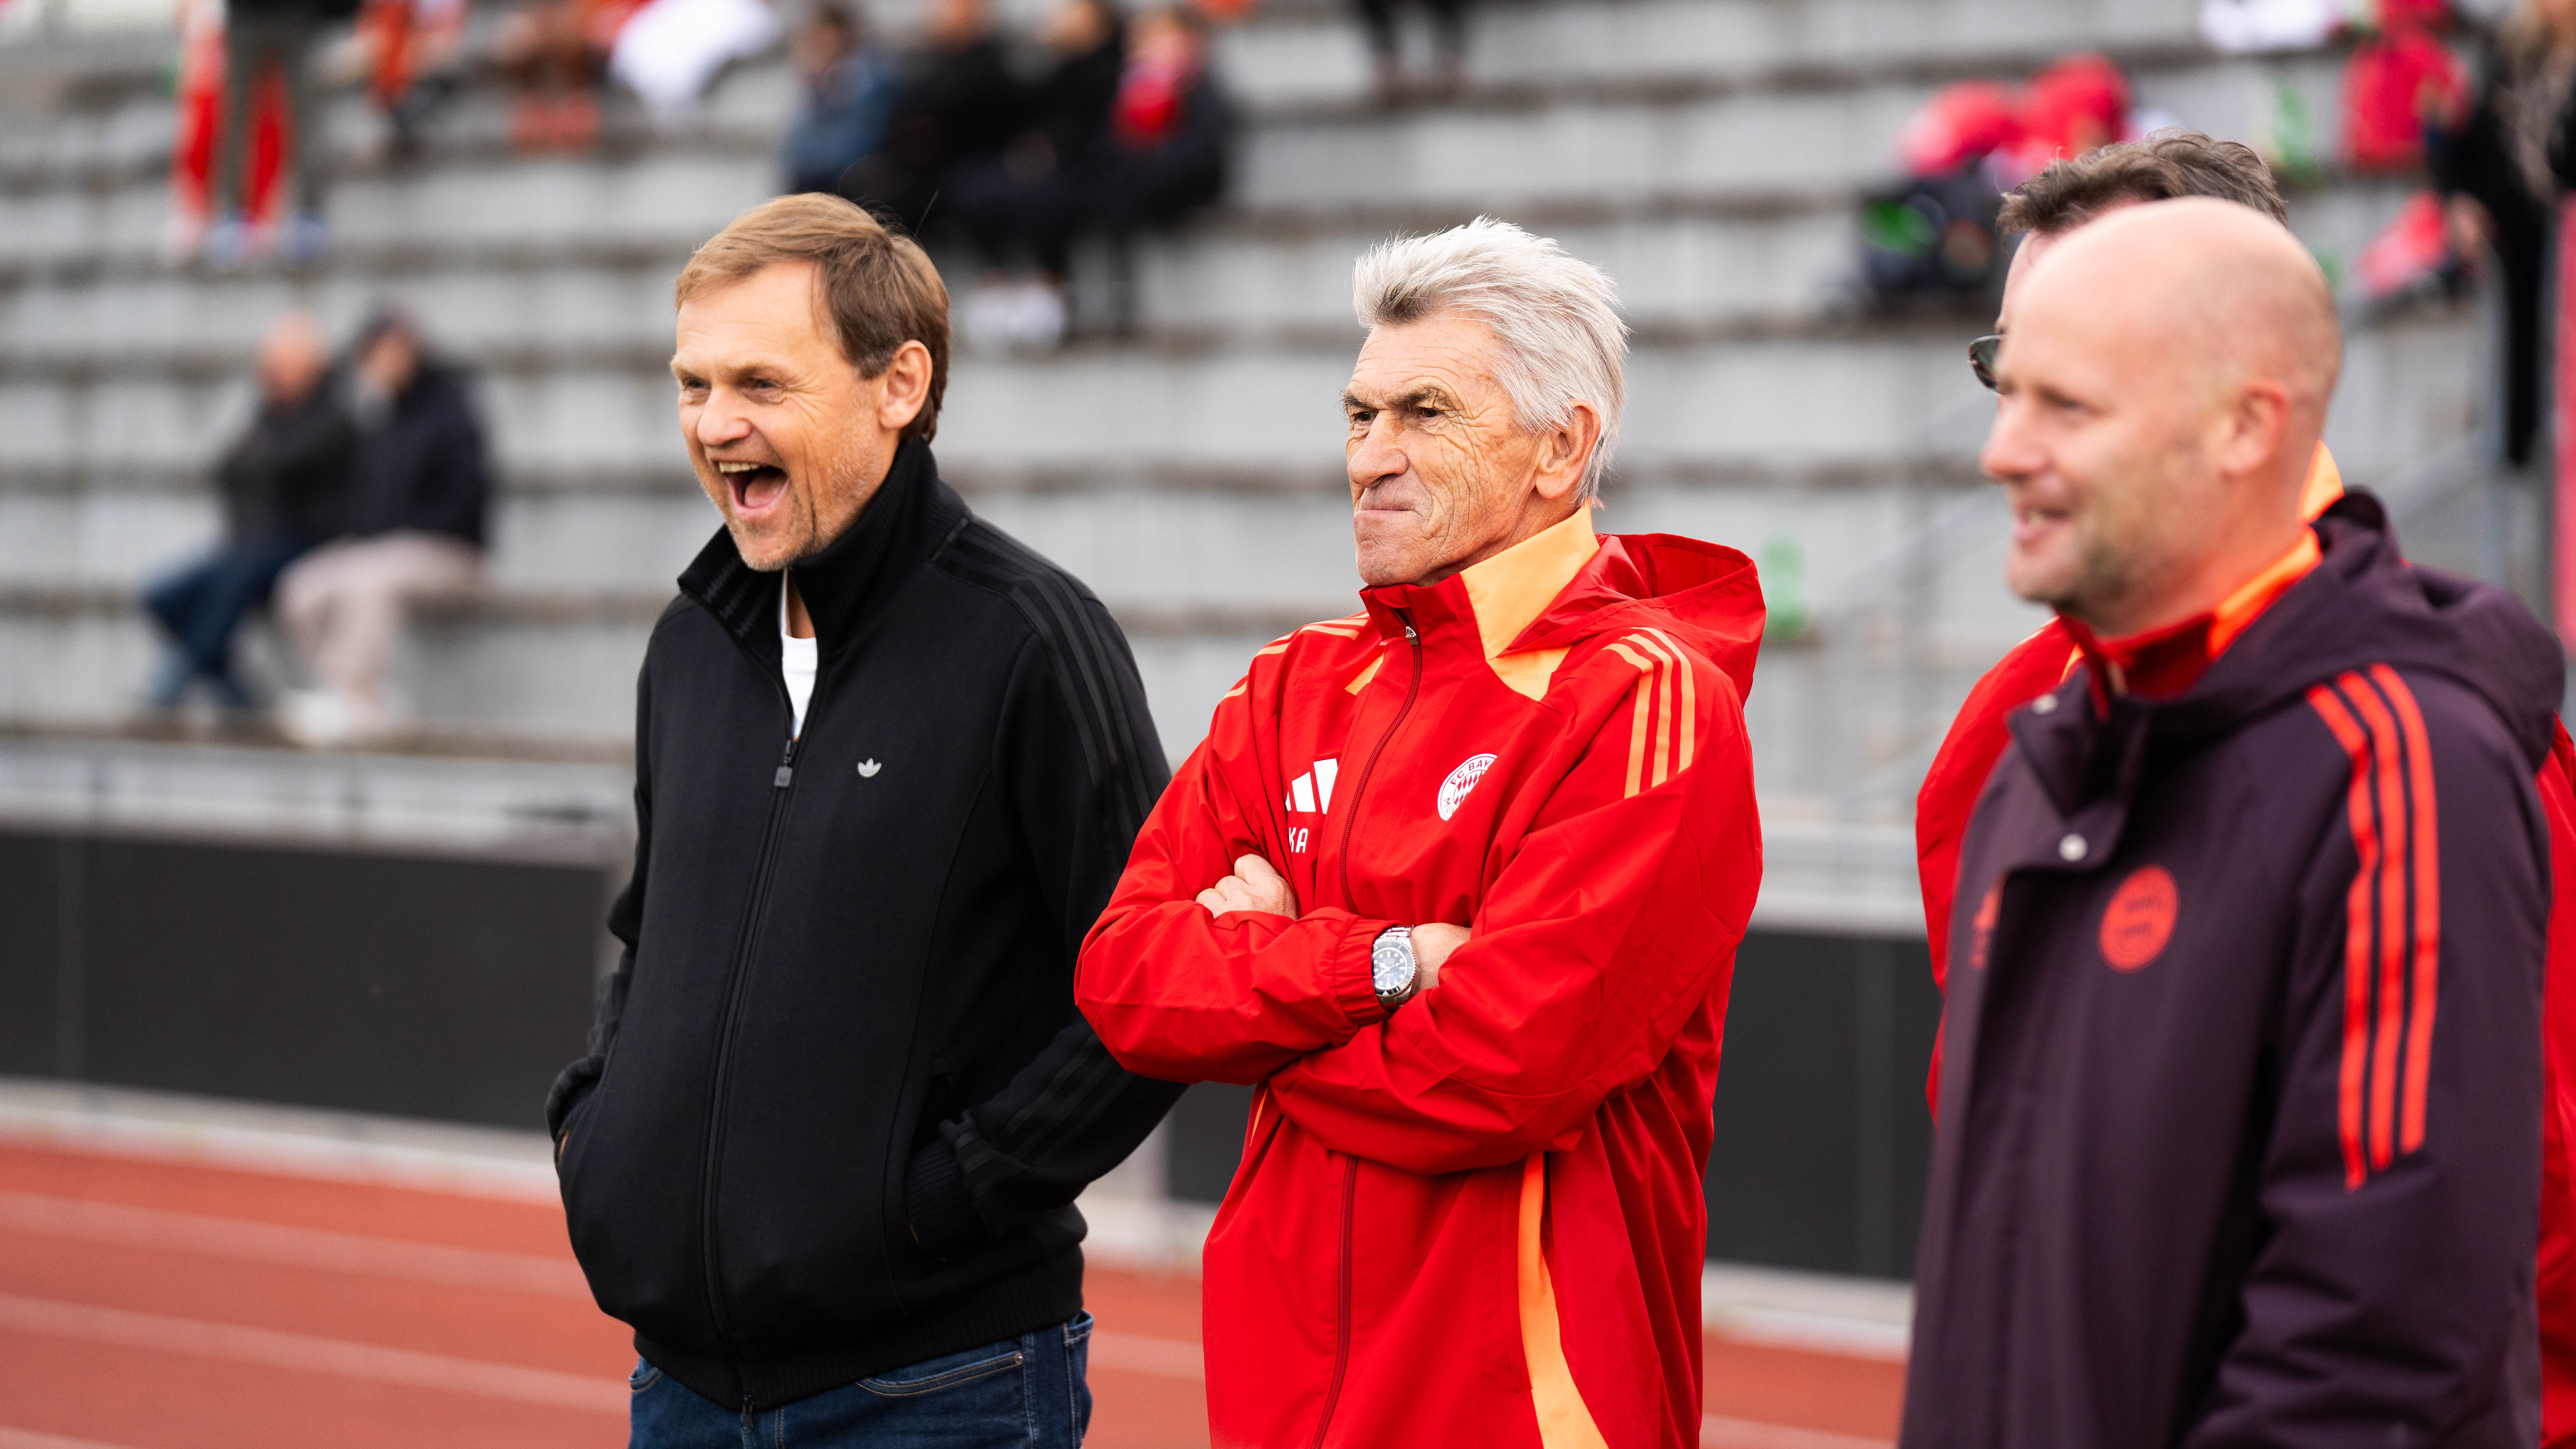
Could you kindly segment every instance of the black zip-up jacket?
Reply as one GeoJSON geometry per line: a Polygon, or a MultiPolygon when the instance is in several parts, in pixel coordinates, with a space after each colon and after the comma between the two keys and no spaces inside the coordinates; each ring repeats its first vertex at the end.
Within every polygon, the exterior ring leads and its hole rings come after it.
{"type": "Polygon", "coordinates": [[[443,534],[480,547],[484,544],[490,487],[486,443],[462,374],[425,361],[391,402],[384,416],[362,431],[357,454],[349,531],[362,537],[403,530],[443,534]]]}
{"type": "Polygon", "coordinates": [[[907,444],[855,525],[793,574],[817,628],[820,662],[802,738],[793,742],[778,639],[779,574],[751,571],[721,531],[688,570],[651,640],[639,683],[636,867],[609,920],[626,951],[604,989],[589,1054],[565,1071],[547,1102],[572,1242],[602,1309],[634,1326],[641,1356],[708,1399],[762,1410],[887,1370],[1068,1320],[1081,1309],[1080,1188],[1127,1157],[1181,1090],[1119,1069],[1072,1005],[1078,944],[1107,899],[1167,771],[1123,635],[1080,583],[971,515],[919,444],[907,444]]]}
{"type": "Polygon", "coordinates": [[[355,424],[340,402],[336,378],[325,377],[294,403],[263,402],[246,433],[226,451],[214,469],[230,542],[259,542],[282,534],[315,545],[339,532],[345,520],[358,441],[355,424]]]}
{"type": "Polygon", "coordinates": [[[2556,641],[2507,593],[2403,561],[2377,500],[2353,494],[2315,524],[2323,557],[2178,696],[2098,700],[2088,669],[2011,718],[2015,742],[1988,783],[1965,841],[1952,949],[1942,1104],[1922,1241],[1902,1443],[1912,1449],[2535,1445],[2540,1437],[2534,1265],[2543,1093],[2540,1011],[2549,900],[2547,829],[2532,778],[2550,748],[2564,667],[2556,641]]]}

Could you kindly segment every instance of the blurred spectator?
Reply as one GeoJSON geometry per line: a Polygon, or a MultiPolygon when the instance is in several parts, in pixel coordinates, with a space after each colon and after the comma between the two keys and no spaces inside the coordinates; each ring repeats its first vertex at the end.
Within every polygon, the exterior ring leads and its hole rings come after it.
{"type": "Polygon", "coordinates": [[[384,677],[408,610],[412,604],[469,597],[481,588],[490,478],[484,437],[460,374],[429,357],[412,318],[389,308],[366,325],[353,348],[346,389],[358,434],[346,535],[297,559],[277,583],[277,614],[316,688],[290,697],[283,717],[288,733],[308,744],[331,744],[380,734],[389,720],[384,677]]]}
{"type": "Polygon", "coordinates": [[[2345,157],[2353,168],[2366,171],[2410,171],[2426,163],[2426,132],[2466,104],[2469,80],[2458,58],[2433,31],[2449,19],[2442,5],[2408,5],[2382,0],[2381,31],[2356,45],[2345,67],[2342,98],[2345,157]]]}
{"type": "Polygon", "coordinates": [[[968,299],[960,327],[971,346],[1054,345],[1064,333],[1071,246],[1099,172],[1113,159],[1106,144],[1126,68],[1124,19],[1108,0],[1062,0],[1047,17],[1044,37],[1053,62],[1025,101],[1029,127],[999,155],[965,161],[952,169],[947,184],[951,214],[976,245],[987,270],[983,283],[968,299]],[[1017,274],[1023,264],[1035,268],[1033,277],[1017,274]]]}
{"type": "Polygon", "coordinates": [[[720,72],[733,61],[764,52],[776,42],[782,29],[776,15],[763,0],[646,0],[616,35],[609,59],[610,74],[642,100],[656,125],[668,131],[696,123],[704,92],[720,72]]]}
{"type": "Polygon", "coordinates": [[[786,136],[782,154],[787,191],[841,193],[847,173],[882,150],[898,86],[897,68],[883,51],[871,44],[856,13],[830,3],[817,6],[792,44],[792,59],[804,89],[804,101],[786,136]]]}
{"type": "MultiPolygon", "coordinates": [[[[1467,41],[1466,12],[1469,0],[1419,0],[1431,23],[1434,55],[1433,69],[1425,84],[1424,93],[1437,100],[1454,99],[1463,88],[1467,41]]],[[[1374,65],[1376,97],[1381,105],[1395,106],[1407,99],[1411,88],[1402,58],[1397,12],[1401,0],[1354,0],[1367,33],[1374,65]]]]}
{"type": "Polygon", "coordinates": [[[388,122],[390,151],[399,158],[417,154],[427,120],[453,97],[461,82],[462,38],[468,7],[466,0],[364,0],[357,30],[355,59],[365,77],[370,100],[388,122]]]}
{"type": "Polygon", "coordinates": [[[335,532],[348,489],[357,438],[350,418],[326,380],[329,352],[310,317],[292,312],[273,322],[260,347],[258,369],[261,404],[247,433],[221,459],[215,473],[225,513],[225,539],[209,554],[148,588],[142,603],[172,641],[172,655],[151,692],[151,703],[164,710],[179,705],[192,682],[204,680],[222,707],[239,711],[254,703],[233,666],[232,637],[245,615],[268,599],[279,575],[292,561],[335,532]]]}
{"type": "Polygon", "coordinates": [[[518,92],[511,123],[511,143],[522,152],[586,149],[596,141],[600,124],[596,89],[617,36],[636,9],[640,0],[527,0],[501,24],[494,42],[493,61],[518,92]]]}
{"type": "Polygon", "coordinates": [[[2529,461],[2541,419],[2547,335],[2543,300],[2549,273],[2549,236],[2559,191],[2551,169],[2551,142],[2576,86],[2576,0],[2527,0],[2486,45],[2473,100],[2426,137],[2435,186],[2446,202],[2453,249],[2471,262],[2492,255],[2498,267],[2505,352],[2502,445],[2505,461],[2517,468],[2529,461]]]}
{"type": "Polygon", "coordinates": [[[985,0],[936,0],[930,15],[926,49],[909,60],[884,149],[862,168],[857,198],[881,208],[904,227],[918,234],[928,223],[946,176],[962,163],[997,155],[1023,130],[1024,95],[1008,69],[1005,50],[985,0]]]}
{"type": "Polygon", "coordinates": [[[1125,71],[1113,111],[1107,162],[1095,183],[1088,208],[1089,221],[1108,235],[1118,260],[1119,318],[1122,329],[1133,319],[1131,242],[1140,229],[1172,225],[1192,210],[1217,200],[1224,190],[1233,122],[1231,103],[1210,66],[1205,21],[1198,10],[1178,5],[1146,13],[1130,27],[1125,71]]]}
{"type": "Polygon", "coordinates": [[[2060,160],[2076,158],[2130,138],[2136,131],[2131,119],[2132,91],[2126,75],[2109,60],[2097,54],[2080,54],[2060,59],[2033,76],[2023,89],[2019,109],[2021,141],[2007,156],[2008,171],[1997,178],[2008,190],[2060,160]]]}
{"type": "Polygon", "coordinates": [[[225,15],[225,101],[214,161],[214,229],[208,243],[209,259],[222,266],[236,265],[274,250],[295,264],[317,261],[325,246],[323,145],[311,63],[313,47],[327,25],[356,13],[355,0],[228,0],[225,15]],[[248,204],[253,126],[263,88],[273,83],[282,91],[286,120],[284,137],[293,211],[277,230],[256,225],[248,204]]]}
{"type": "Polygon", "coordinates": [[[2000,290],[2007,258],[1996,226],[2002,195],[2059,160],[2072,159],[2126,139],[2140,129],[2126,75],[2101,55],[2079,54],[2056,61],[2018,87],[1977,79],[1943,87],[1919,108],[1898,136],[1897,152],[1908,177],[1865,198],[1861,221],[1862,277],[1871,297],[1882,304],[1919,298],[1989,304],[2000,290]]]}

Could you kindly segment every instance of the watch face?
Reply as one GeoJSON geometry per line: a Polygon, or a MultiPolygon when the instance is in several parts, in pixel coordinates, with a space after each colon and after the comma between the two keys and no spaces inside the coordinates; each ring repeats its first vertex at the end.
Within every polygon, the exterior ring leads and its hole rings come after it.
{"type": "Polygon", "coordinates": [[[1382,941],[1375,946],[1372,953],[1373,985],[1379,993],[1386,994],[1402,990],[1410,983],[1415,971],[1415,959],[1406,945],[1382,941]]]}

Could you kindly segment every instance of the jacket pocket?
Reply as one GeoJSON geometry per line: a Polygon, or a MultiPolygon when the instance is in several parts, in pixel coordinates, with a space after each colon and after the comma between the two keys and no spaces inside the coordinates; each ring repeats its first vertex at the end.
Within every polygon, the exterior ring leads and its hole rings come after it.
{"type": "Polygon", "coordinates": [[[941,1357],[859,1381],[859,1388],[883,1397],[919,1397],[958,1389],[1008,1373],[1014,1374],[1025,1365],[1025,1355],[1016,1340],[941,1357]]]}

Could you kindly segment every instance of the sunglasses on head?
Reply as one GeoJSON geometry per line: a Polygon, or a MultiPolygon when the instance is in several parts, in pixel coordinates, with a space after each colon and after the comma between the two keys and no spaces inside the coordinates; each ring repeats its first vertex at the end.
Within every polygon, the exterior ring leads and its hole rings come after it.
{"type": "Polygon", "coordinates": [[[2003,337],[1999,334],[1980,337],[1969,343],[1967,351],[1971,368],[1978,381],[1990,391],[1996,390],[1997,382],[1994,367],[2003,337]]]}

